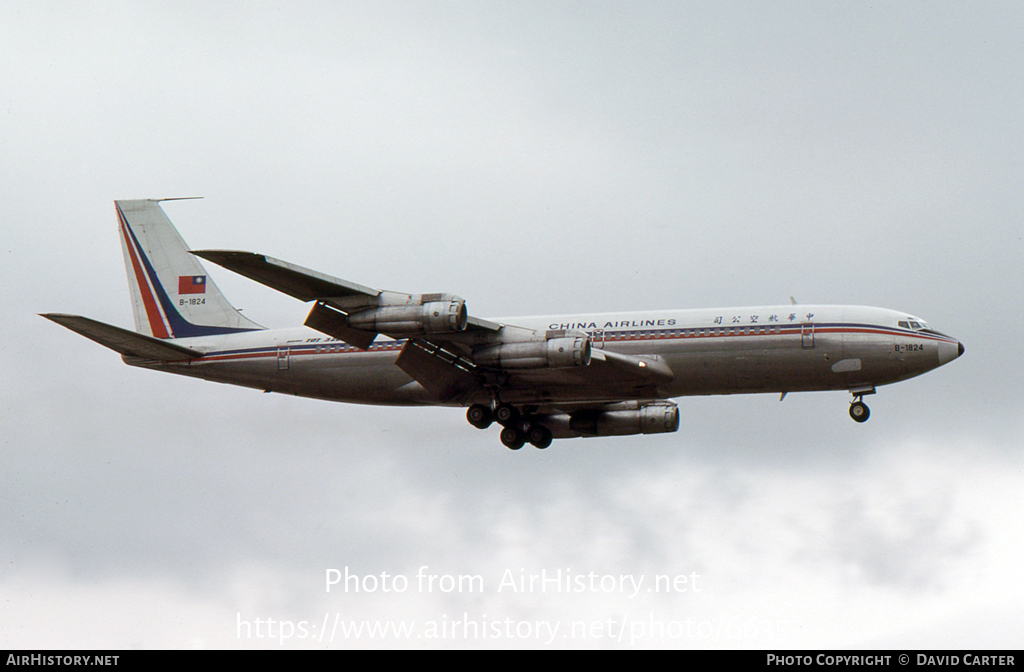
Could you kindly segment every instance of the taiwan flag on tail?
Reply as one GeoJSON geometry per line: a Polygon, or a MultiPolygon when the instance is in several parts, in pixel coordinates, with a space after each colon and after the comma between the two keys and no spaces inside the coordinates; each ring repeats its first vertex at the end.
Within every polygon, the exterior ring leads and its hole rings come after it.
{"type": "Polygon", "coordinates": [[[206,284],[206,276],[201,275],[197,276],[179,276],[178,295],[192,294],[205,294],[206,284]]]}

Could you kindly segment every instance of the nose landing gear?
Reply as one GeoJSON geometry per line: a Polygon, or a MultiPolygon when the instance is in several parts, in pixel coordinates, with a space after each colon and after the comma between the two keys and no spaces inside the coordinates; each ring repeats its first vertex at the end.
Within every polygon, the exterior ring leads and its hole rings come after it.
{"type": "Polygon", "coordinates": [[[858,396],[851,404],[849,411],[851,418],[857,422],[860,423],[867,421],[870,415],[870,409],[858,396]]]}
{"type": "Polygon", "coordinates": [[[862,401],[862,396],[873,394],[876,392],[874,385],[866,384],[850,388],[849,390],[853,397],[849,411],[850,417],[855,421],[859,423],[866,422],[870,415],[870,410],[866,404],[862,401]]]}

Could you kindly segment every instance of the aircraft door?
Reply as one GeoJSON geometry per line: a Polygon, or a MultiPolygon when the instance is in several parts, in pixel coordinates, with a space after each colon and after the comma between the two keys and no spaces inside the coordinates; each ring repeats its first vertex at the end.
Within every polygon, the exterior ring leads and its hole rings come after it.
{"type": "Polygon", "coordinates": [[[605,331],[602,329],[596,329],[591,332],[591,339],[592,347],[601,348],[603,347],[605,340],[605,331]]]}
{"type": "Polygon", "coordinates": [[[810,349],[814,347],[814,325],[810,323],[801,324],[801,347],[810,349]]]}
{"type": "Polygon", "coordinates": [[[290,365],[289,358],[290,348],[286,347],[282,347],[277,350],[277,354],[278,370],[288,370],[290,365]]]}

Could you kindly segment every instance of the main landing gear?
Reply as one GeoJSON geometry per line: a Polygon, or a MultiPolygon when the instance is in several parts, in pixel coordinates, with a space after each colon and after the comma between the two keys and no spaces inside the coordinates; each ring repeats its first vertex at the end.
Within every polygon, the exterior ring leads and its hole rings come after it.
{"type": "Polygon", "coordinates": [[[520,450],[527,442],[539,449],[544,449],[550,446],[553,439],[551,432],[548,428],[536,421],[529,415],[524,415],[516,408],[508,404],[501,404],[492,410],[490,407],[480,404],[474,404],[467,410],[467,420],[475,427],[482,429],[488,428],[496,420],[503,428],[500,435],[500,439],[505,446],[513,450],[520,450]]]}
{"type": "Polygon", "coordinates": [[[487,429],[493,423],[494,419],[493,414],[490,408],[481,404],[475,404],[470,406],[467,412],[467,419],[471,425],[479,429],[487,429]]]}

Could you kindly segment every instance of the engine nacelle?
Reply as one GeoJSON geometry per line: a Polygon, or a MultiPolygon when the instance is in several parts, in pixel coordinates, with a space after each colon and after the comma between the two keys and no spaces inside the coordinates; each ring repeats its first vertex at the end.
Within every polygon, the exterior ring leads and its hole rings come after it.
{"type": "Polygon", "coordinates": [[[464,300],[457,297],[398,305],[387,305],[363,310],[348,314],[347,321],[349,326],[358,329],[400,336],[456,332],[464,331],[467,325],[468,315],[464,300]]]}
{"type": "Polygon", "coordinates": [[[551,338],[544,341],[519,342],[488,346],[474,352],[474,360],[477,365],[491,368],[514,369],[565,368],[590,365],[592,343],[587,335],[572,336],[551,338]]]}
{"type": "Polygon", "coordinates": [[[545,423],[557,438],[588,436],[616,436],[627,435],[669,433],[677,431],[679,426],[679,414],[677,404],[667,401],[647,402],[649,403],[629,402],[612,405],[603,409],[590,409],[578,411],[570,415],[566,424],[564,419],[559,423],[557,416],[549,423],[545,423]]]}

